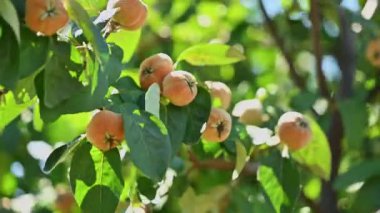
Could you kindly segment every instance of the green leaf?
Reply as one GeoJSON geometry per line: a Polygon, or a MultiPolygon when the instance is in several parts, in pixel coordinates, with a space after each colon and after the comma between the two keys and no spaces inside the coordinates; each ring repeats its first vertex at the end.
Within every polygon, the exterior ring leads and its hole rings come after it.
{"type": "Polygon", "coordinates": [[[188,116],[186,128],[187,129],[184,138],[183,142],[187,144],[194,144],[198,142],[201,136],[201,130],[204,123],[207,122],[211,109],[211,99],[210,95],[208,91],[202,87],[198,87],[198,93],[196,97],[186,108],[188,116]]]}
{"type": "Polygon", "coordinates": [[[0,2],[0,15],[11,27],[14,32],[15,35],[18,43],[20,43],[20,24],[18,18],[17,12],[15,8],[10,0],[3,0],[1,1],[0,2]]]}
{"type": "Polygon", "coordinates": [[[100,32],[92,22],[89,16],[84,8],[75,0],[65,0],[67,10],[71,19],[76,22],[83,31],[83,33],[92,46],[101,65],[104,66],[107,64],[109,58],[108,53],[109,53],[107,44],[104,39],[101,35],[100,32]]]}
{"type": "Polygon", "coordinates": [[[179,200],[179,204],[184,213],[210,212],[219,212],[220,208],[220,202],[222,202],[222,200],[230,191],[229,187],[225,185],[221,185],[213,188],[208,192],[205,194],[196,195],[196,194],[192,187],[188,187],[187,189],[179,200]]]}
{"type": "Polygon", "coordinates": [[[18,181],[16,177],[13,173],[9,172],[8,173],[2,174],[1,173],[2,178],[0,180],[0,193],[8,197],[13,195],[14,194],[18,187],[18,181]]]}
{"type": "Polygon", "coordinates": [[[170,104],[169,105],[161,107],[160,117],[161,119],[164,123],[168,130],[170,138],[170,140],[172,148],[172,156],[175,156],[176,154],[179,150],[183,141],[185,133],[187,130],[187,124],[188,116],[187,111],[184,107],[180,107],[170,104]]]}
{"type": "Polygon", "coordinates": [[[18,79],[19,73],[19,46],[16,38],[9,25],[5,23],[1,18],[0,20],[0,32],[1,30],[0,39],[0,45],[1,49],[0,54],[0,84],[7,88],[11,89],[15,86],[18,79]]]}
{"type": "Polygon", "coordinates": [[[131,31],[120,29],[119,31],[111,33],[108,37],[107,40],[108,43],[114,43],[120,47],[122,48],[124,55],[122,61],[123,63],[127,63],[131,58],[137,47],[139,42],[141,33],[141,29],[133,31],[131,31]]]}
{"type": "Polygon", "coordinates": [[[72,141],[57,148],[50,154],[46,161],[44,166],[43,171],[49,173],[58,165],[64,161],[75,152],[77,148],[81,145],[85,138],[85,135],[82,135],[72,141]]]}
{"type": "Polygon", "coordinates": [[[137,185],[139,192],[145,196],[149,199],[152,200],[155,198],[156,192],[155,183],[151,180],[145,177],[139,177],[137,180],[137,185]]]}
{"type": "Polygon", "coordinates": [[[76,201],[84,213],[85,212],[93,212],[97,213],[108,212],[114,212],[119,202],[119,200],[123,187],[124,181],[121,172],[121,161],[119,153],[117,149],[112,149],[106,152],[101,151],[95,147],[92,147],[90,143],[86,142],[81,145],[76,151],[72,159],[69,176],[70,178],[70,183],[75,196],[76,201]]]}
{"type": "Polygon", "coordinates": [[[272,204],[276,212],[291,212],[294,208],[300,192],[300,180],[299,173],[295,165],[289,160],[281,157],[278,152],[273,152],[272,154],[262,161],[262,163],[259,168],[257,178],[261,184],[265,192],[272,204]]]}
{"type": "Polygon", "coordinates": [[[22,61],[19,66],[20,78],[24,78],[31,75],[37,71],[41,70],[45,64],[47,60],[49,51],[49,38],[45,37],[39,37],[34,33],[28,29],[22,28],[22,38],[20,50],[20,61],[22,61]]]}
{"type": "Polygon", "coordinates": [[[107,5],[108,0],[77,0],[78,2],[79,3],[80,3],[84,10],[86,10],[89,15],[91,16],[95,16],[99,14],[101,10],[105,9],[107,5]]]}
{"type": "MultiPolygon", "coordinates": [[[[122,57],[122,52],[117,46],[111,45],[111,54],[108,62],[105,67],[100,67],[99,62],[92,57],[86,57],[86,71],[92,73],[97,73],[96,76],[97,83],[87,86],[81,86],[68,98],[53,107],[49,108],[43,104],[45,96],[46,90],[43,86],[44,78],[43,72],[38,75],[35,80],[35,84],[38,96],[40,98],[41,116],[44,121],[53,121],[63,114],[69,114],[93,110],[93,109],[105,106],[107,103],[104,97],[107,94],[110,83],[114,83],[119,76],[122,68],[120,61],[122,57]],[[106,69],[108,72],[99,71],[99,69],[106,69]]],[[[65,51],[58,48],[61,60],[69,61],[69,68],[75,64],[70,61],[70,55],[65,52],[65,51]]]]}
{"type": "Polygon", "coordinates": [[[190,1],[186,1],[174,0],[176,1],[172,1],[172,5],[169,13],[170,19],[174,21],[179,18],[192,6],[192,2],[190,1]]]}
{"type": "Polygon", "coordinates": [[[110,49],[110,56],[109,60],[107,64],[104,68],[105,72],[108,77],[108,83],[111,84],[115,83],[119,78],[123,68],[123,66],[121,62],[124,54],[122,49],[118,46],[111,44],[109,45],[110,49]]]}
{"type": "Polygon", "coordinates": [[[246,163],[249,159],[249,157],[244,145],[241,142],[237,141],[235,142],[236,148],[236,159],[235,168],[233,172],[232,179],[233,180],[237,179],[244,168],[246,164],[246,163]]]}
{"type": "Polygon", "coordinates": [[[310,109],[313,105],[318,97],[317,95],[311,92],[303,90],[304,91],[300,91],[296,96],[292,97],[291,103],[291,107],[296,110],[299,111],[305,111],[310,109]]]}
{"type": "Polygon", "coordinates": [[[200,45],[193,46],[183,51],[179,56],[176,63],[180,62],[180,61],[184,60],[191,64],[196,66],[215,65],[225,65],[235,63],[245,59],[245,57],[242,52],[238,49],[236,47],[222,44],[202,44],[200,45]]]}
{"type": "Polygon", "coordinates": [[[41,118],[40,112],[40,108],[38,103],[36,103],[33,108],[33,126],[36,131],[41,132],[43,128],[44,124],[41,118]]]}
{"type": "Polygon", "coordinates": [[[149,112],[155,116],[158,117],[160,117],[159,113],[160,111],[160,87],[157,83],[153,83],[148,89],[145,95],[145,111],[149,112]]]}
{"type": "Polygon", "coordinates": [[[3,105],[0,100],[0,131],[1,133],[5,127],[18,116],[28,107],[33,105],[36,101],[36,98],[35,98],[24,103],[19,104],[15,102],[15,100],[14,96],[12,92],[8,92],[4,97],[4,103],[3,105]]]}
{"type": "Polygon", "coordinates": [[[331,153],[326,135],[325,134],[316,121],[309,116],[306,116],[311,128],[312,132],[312,139],[310,143],[306,146],[298,151],[292,153],[292,156],[296,161],[305,166],[309,169],[316,175],[326,180],[330,179],[331,163],[331,153]]]}
{"type": "Polygon", "coordinates": [[[182,210],[184,210],[184,213],[195,213],[196,211],[196,205],[195,207],[194,202],[197,198],[197,194],[196,196],[194,189],[192,187],[188,187],[187,189],[182,196],[179,201],[179,205],[180,205],[182,210]]]}
{"type": "Polygon", "coordinates": [[[364,184],[357,193],[355,197],[357,197],[356,198],[352,204],[351,212],[375,212],[380,209],[380,180],[379,176],[372,178],[364,183],[364,184]]]}
{"type": "Polygon", "coordinates": [[[97,87],[92,95],[90,86],[80,88],[79,90],[68,99],[61,102],[60,104],[53,108],[47,108],[44,104],[44,96],[45,90],[43,87],[44,83],[44,72],[42,72],[36,76],[35,80],[35,84],[38,96],[40,100],[40,112],[42,120],[46,122],[51,122],[59,118],[63,114],[72,114],[80,112],[90,111],[92,110],[106,105],[106,102],[104,98],[106,92],[101,88],[97,87]]]}
{"type": "Polygon", "coordinates": [[[76,79],[70,76],[69,69],[67,65],[67,61],[62,60],[59,55],[56,54],[51,57],[49,61],[46,65],[44,75],[44,87],[45,91],[44,96],[44,103],[46,107],[51,108],[56,106],[76,93],[82,86],[80,82],[76,79]]]}
{"type": "Polygon", "coordinates": [[[140,110],[136,105],[130,104],[123,105],[121,110],[124,122],[125,138],[130,149],[131,159],[132,161],[143,173],[154,181],[158,181],[162,179],[169,165],[171,154],[171,147],[168,132],[164,124],[155,116],[145,111],[140,110]]]}
{"type": "Polygon", "coordinates": [[[343,190],[349,186],[355,183],[366,181],[366,180],[375,176],[380,176],[380,160],[368,160],[360,163],[356,165],[351,168],[346,172],[338,176],[336,180],[334,182],[334,187],[338,190],[343,190]]]}
{"type": "Polygon", "coordinates": [[[124,102],[131,102],[136,103],[138,100],[144,93],[137,85],[131,77],[127,76],[127,77],[120,78],[113,86],[119,90],[119,93],[124,102]]]}
{"type": "Polygon", "coordinates": [[[341,113],[342,117],[343,124],[345,136],[350,149],[357,149],[361,147],[363,143],[362,142],[365,136],[367,128],[368,115],[367,110],[366,102],[360,98],[356,97],[356,98],[344,100],[339,103],[339,109],[341,113]]]}

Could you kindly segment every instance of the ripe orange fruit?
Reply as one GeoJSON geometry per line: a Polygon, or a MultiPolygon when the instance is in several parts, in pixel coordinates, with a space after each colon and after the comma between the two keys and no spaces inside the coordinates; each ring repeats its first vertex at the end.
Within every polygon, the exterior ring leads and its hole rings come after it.
{"type": "Polygon", "coordinates": [[[68,192],[64,192],[66,193],[62,193],[58,194],[57,198],[55,201],[55,206],[57,210],[62,213],[69,213],[73,212],[73,210],[76,206],[75,200],[72,194],[68,192]]]}
{"type": "Polygon", "coordinates": [[[59,29],[63,27],[68,23],[69,19],[67,12],[65,9],[61,0],[26,0],[25,14],[25,18],[26,24],[30,29],[36,32],[39,32],[47,36],[55,34],[59,29]]]}
{"type": "Polygon", "coordinates": [[[234,108],[232,112],[233,117],[234,116],[239,117],[239,122],[240,122],[247,125],[258,125],[267,120],[267,116],[263,112],[263,107],[261,102],[257,99],[250,99],[248,100],[243,100],[237,103],[234,108]]]}
{"type": "Polygon", "coordinates": [[[227,112],[223,109],[216,108],[212,108],[210,115],[206,124],[205,130],[203,131],[202,136],[205,140],[212,142],[221,142],[227,139],[231,131],[232,126],[232,122],[231,117],[228,112],[227,112]]]}
{"type": "Polygon", "coordinates": [[[171,58],[167,55],[163,53],[159,53],[145,59],[141,64],[140,66],[139,73],[140,84],[142,89],[147,90],[151,84],[156,83],[158,83],[162,89],[162,82],[164,78],[167,74],[173,70],[173,62],[171,58]]]}
{"type": "Polygon", "coordinates": [[[206,81],[205,83],[209,89],[212,97],[215,101],[215,99],[219,100],[221,104],[221,108],[225,109],[227,110],[230,105],[231,101],[231,91],[230,89],[225,83],[217,81],[206,81]]]}
{"type": "Polygon", "coordinates": [[[147,16],[147,12],[148,12],[146,4],[140,0],[119,0],[114,2],[115,3],[111,6],[114,8],[119,8],[119,11],[115,14],[113,18],[115,22],[116,22],[123,28],[127,30],[135,30],[141,27],[145,23],[147,16]]]}
{"type": "Polygon", "coordinates": [[[102,110],[94,115],[87,127],[86,135],[88,140],[96,147],[102,151],[106,151],[115,147],[120,144],[120,143],[124,138],[124,134],[123,121],[122,116],[111,111],[106,110],[102,110]]]}
{"type": "Polygon", "coordinates": [[[163,96],[169,99],[172,104],[178,106],[183,106],[187,105],[193,101],[197,94],[197,83],[195,77],[190,73],[186,71],[175,71],[173,72],[169,72],[164,79],[162,84],[163,90],[163,96]]]}
{"type": "Polygon", "coordinates": [[[302,114],[297,112],[290,111],[283,114],[280,118],[277,125],[278,129],[277,128],[277,133],[279,137],[281,142],[287,145],[289,149],[294,151],[302,148],[310,142],[312,134],[311,130],[308,123],[302,114]]]}
{"type": "Polygon", "coordinates": [[[377,38],[377,39],[370,41],[367,47],[366,54],[367,59],[369,60],[372,65],[376,67],[380,67],[380,38],[377,38]]]}

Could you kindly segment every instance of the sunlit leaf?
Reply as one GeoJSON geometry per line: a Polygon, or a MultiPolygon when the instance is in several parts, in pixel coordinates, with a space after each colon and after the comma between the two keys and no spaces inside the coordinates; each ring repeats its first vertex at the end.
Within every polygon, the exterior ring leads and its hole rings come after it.
{"type": "Polygon", "coordinates": [[[300,180],[299,173],[297,169],[293,163],[289,160],[281,157],[278,152],[274,152],[264,160],[260,166],[258,172],[257,178],[261,184],[265,192],[272,204],[276,212],[286,211],[290,212],[294,207],[298,198],[301,187],[300,186],[300,180]]]}
{"type": "Polygon", "coordinates": [[[35,98],[24,103],[19,104],[15,102],[14,96],[12,92],[8,92],[4,97],[5,97],[5,104],[0,102],[0,133],[4,129],[7,124],[8,124],[23,112],[27,107],[31,106],[36,102],[35,98]]]}
{"type": "Polygon", "coordinates": [[[152,113],[154,116],[159,117],[160,107],[160,87],[157,83],[153,83],[148,89],[145,95],[145,111],[152,113]]]}
{"type": "Polygon", "coordinates": [[[124,183],[121,171],[121,161],[119,153],[117,149],[112,149],[106,152],[103,152],[93,146],[89,143],[85,142],[77,149],[72,159],[70,171],[70,183],[75,196],[76,201],[80,207],[84,212],[114,212],[119,202],[119,199],[122,192],[124,183]]]}
{"type": "Polygon", "coordinates": [[[225,65],[235,63],[245,59],[244,54],[240,50],[235,47],[222,44],[202,44],[200,45],[196,45],[189,48],[182,52],[178,58],[177,63],[184,60],[193,65],[199,66],[212,65],[225,65]]]}
{"type": "Polygon", "coordinates": [[[17,12],[12,3],[10,0],[3,0],[1,1],[0,2],[0,15],[11,27],[17,39],[18,43],[20,43],[20,25],[19,20],[17,14],[17,12]]]}
{"type": "Polygon", "coordinates": [[[108,0],[77,0],[81,5],[88,13],[91,16],[97,15],[101,10],[106,8],[108,0]]]}
{"type": "Polygon", "coordinates": [[[233,172],[232,179],[233,180],[234,180],[239,177],[239,176],[241,172],[244,168],[249,157],[247,151],[242,143],[238,141],[235,142],[236,146],[236,159],[235,168],[233,172]]]}
{"type": "Polygon", "coordinates": [[[53,151],[49,156],[46,161],[44,166],[43,169],[45,172],[49,173],[58,165],[64,161],[71,155],[72,155],[79,146],[84,141],[85,135],[83,135],[68,143],[63,145],[53,150],[53,151]]]}
{"type": "Polygon", "coordinates": [[[106,43],[104,39],[101,35],[100,32],[92,22],[88,14],[84,8],[77,1],[73,0],[67,0],[65,1],[68,12],[71,19],[76,22],[83,31],[84,34],[88,40],[92,45],[97,56],[103,66],[108,62],[108,48],[106,43]]]}
{"type": "Polygon", "coordinates": [[[115,43],[117,45],[122,48],[124,55],[122,61],[124,63],[128,62],[130,60],[138,45],[139,39],[140,41],[141,30],[129,31],[121,29],[119,31],[111,33],[107,38],[107,42],[111,43],[115,43]]]}
{"type": "MultiPolygon", "coordinates": [[[[68,65],[67,66],[67,61],[61,59],[62,56],[58,54],[54,54],[50,59],[46,65],[44,75],[44,87],[45,91],[44,96],[44,103],[48,108],[52,108],[56,106],[66,99],[67,99],[77,92],[82,86],[80,82],[76,79],[72,78],[69,73],[70,69],[68,65]]],[[[56,48],[60,48],[64,49],[70,46],[64,45],[57,45],[56,48]]],[[[69,52],[66,53],[69,55],[69,52]]]]}
{"type": "Polygon", "coordinates": [[[317,122],[316,122],[309,116],[307,116],[307,120],[309,121],[310,127],[312,131],[312,139],[310,143],[306,146],[298,151],[292,153],[292,156],[296,161],[310,169],[313,173],[326,180],[330,179],[331,163],[331,153],[326,135],[320,127],[317,122]]]}

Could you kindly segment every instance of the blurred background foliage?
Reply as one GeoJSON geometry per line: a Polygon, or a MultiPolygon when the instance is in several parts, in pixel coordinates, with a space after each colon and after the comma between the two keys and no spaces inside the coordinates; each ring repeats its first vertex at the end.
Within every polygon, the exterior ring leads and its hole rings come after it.
{"type": "MultiPolygon", "coordinates": [[[[247,59],[234,65],[216,66],[193,66],[183,61],[176,68],[193,72],[201,81],[214,80],[225,82],[232,90],[234,104],[243,99],[263,98],[264,109],[270,116],[270,120],[262,125],[272,130],[282,112],[290,109],[306,113],[314,113],[314,117],[328,137],[335,131],[333,125],[334,113],[329,108],[329,98],[333,97],[341,118],[343,135],[337,144],[331,146],[340,151],[332,150],[333,157],[338,163],[332,170],[333,181],[327,183],[306,170],[300,169],[302,190],[295,212],[334,212],[328,205],[334,205],[342,212],[374,212],[380,209],[380,126],[380,68],[369,61],[366,53],[368,43],[378,37],[380,16],[377,0],[323,0],[317,1],[320,9],[320,27],[321,67],[329,89],[328,98],[321,94],[318,82],[316,59],[314,54],[311,13],[311,2],[307,0],[273,0],[269,1],[249,0],[145,0],[149,8],[148,22],[140,32],[128,32],[126,36],[131,44],[140,39],[134,53],[131,47],[126,57],[131,59],[125,66],[122,74],[137,78],[137,70],[141,61],[153,54],[163,52],[176,59],[183,50],[200,43],[225,43],[243,49],[247,59]],[[354,65],[354,75],[348,89],[342,86],[350,63],[354,65]],[[304,86],[296,86],[295,79],[288,73],[294,71],[303,80],[304,86]],[[323,199],[334,199],[327,196],[336,196],[335,204],[331,204],[323,199]],[[355,50],[352,58],[346,59],[351,50],[355,50]],[[347,37],[351,47],[345,46],[347,37]],[[329,195],[327,187],[334,191],[329,195]]],[[[49,175],[43,173],[41,167],[53,148],[71,140],[85,131],[86,125],[91,117],[91,113],[64,115],[52,123],[43,123],[38,114],[38,107],[26,108],[29,104],[12,103],[13,97],[1,96],[7,100],[7,106],[0,106],[0,141],[0,212],[28,212],[28,208],[36,212],[59,212],[59,203],[70,200],[67,178],[67,164],[60,165],[49,175]],[[7,107],[23,112],[4,127],[1,122],[5,122],[7,107]]],[[[211,168],[200,168],[176,177],[166,202],[162,204],[161,212],[203,212],[199,209],[214,212],[270,212],[274,211],[255,175],[242,175],[238,180],[230,182],[231,173],[211,168]]],[[[237,151],[233,144],[227,142],[223,144],[198,144],[193,148],[200,160],[220,157],[231,158],[227,154],[235,155],[237,151]]],[[[150,184],[140,184],[137,190],[149,197],[155,189],[142,187],[150,184]]],[[[179,159],[174,165],[181,172],[191,163],[179,159]]],[[[96,3],[101,9],[107,2],[100,0],[96,3]]],[[[247,137],[243,130],[239,133],[242,138],[247,137]]],[[[75,206],[67,212],[79,211],[75,206]]],[[[95,16],[97,9],[88,11],[95,16]]],[[[16,6],[22,0],[14,0],[16,6]]],[[[111,36],[107,41],[118,39],[111,36]]],[[[253,144],[246,144],[246,149],[253,144]]]]}

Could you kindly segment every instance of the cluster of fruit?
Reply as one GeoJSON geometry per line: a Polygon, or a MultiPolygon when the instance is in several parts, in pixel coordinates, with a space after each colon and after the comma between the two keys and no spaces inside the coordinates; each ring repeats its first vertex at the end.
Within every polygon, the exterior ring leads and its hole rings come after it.
{"type": "MultiPolygon", "coordinates": [[[[197,80],[190,72],[184,71],[174,71],[173,62],[169,55],[162,53],[160,53],[149,57],[142,62],[139,70],[140,84],[142,89],[147,89],[154,83],[159,84],[163,96],[167,98],[173,105],[180,106],[185,106],[191,103],[195,98],[197,94],[197,80]]],[[[210,114],[209,118],[202,130],[202,138],[211,142],[221,142],[227,139],[231,131],[232,122],[231,117],[225,110],[229,106],[231,99],[231,91],[226,85],[221,82],[215,82],[207,81],[206,84],[210,91],[212,98],[219,98],[222,102],[222,108],[212,108],[210,114]]]]}
{"type": "MultiPolygon", "coordinates": [[[[143,90],[147,90],[151,85],[155,83],[159,85],[162,96],[171,102],[171,104],[181,107],[188,105],[194,100],[198,92],[197,85],[197,81],[194,75],[189,72],[180,70],[175,72],[172,59],[167,55],[163,53],[158,53],[147,58],[141,63],[139,71],[139,78],[140,86],[143,90]]],[[[219,98],[222,102],[222,108],[212,108],[210,114],[209,118],[202,130],[202,137],[206,140],[212,142],[221,142],[227,139],[230,133],[232,124],[231,117],[224,108],[228,108],[231,100],[231,91],[224,83],[207,81],[206,84],[210,91],[212,97],[219,98]]],[[[88,126],[86,134],[89,141],[95,146],[104,151],[108,150],[117,146],[124,139],[123,121],[121,115],[107,110],[102,110],[93,117],[88,126]]]]}
{"type": "MultiPolygon", "coordinates": [[[[139,74],[140,87],[146,91],[152,84],[157,83],[160,87],[161,95],[166,98],[174,105],[182,107],[191,103],[195,98],[197,94],[197,81],[192,73],[185,71],[175,71],[172,59],[167,55],[163,53],[159,53],[145,59],[140,65],[139,74]]],[[[214,101],[219,102],[220,107],[212,107],[209,117],[202,130],[202,138],[207,141],[212,142],[221,142],[226,140],[230,134],[232,126],[232,120],[230,114],[226,111],[229,107],[231,102],[231,90],[224,82],[206,81],[205,83],[214,101]]],[[[101,150],[107,150],[116,146],[123,140],[124,136],[123,123],[122,116],[111,111],[103,110],[95,115],[88,126],[87,131],[87,136],[88,140],[101,150]]],[[[287,146],[292,150],[297,150],[303,147],[310,141],[311,135],[311,130],[306,120],[303,115],[297,112],[287,112],[282,115],[278,122],[277,134],[281,142],[287,146]]],[[[259,99],[252,99],[238,102],[233,109],[232,114],[239,118],[239,122],[248,125],[259,125],[267,119],[266,115],[263,112],[263,107],[259,99]]]]}
{"type": "MultiPolygon", "coordinates": [[[[58,30],[62,28],[69,22],[69,18],[67,10],[65,8],[62,0],[26,0],[25,21],[27,26],[32,30],[43,35],[48,36],[55,34],[58,30]]],[[[117,1],[112,1],[108,8],[113,8],[117,9],[111,21],[113,22],[122,28],[128,30],[135,30],[141,28],[145,22],[147,17],[147,7],[142,1],[138,0],[115,0],[117,1]]]]}
{"type": "MultiPolygon", "coordinates": [[[[279,142],[287,146],[290,150],[295,151],[300,149],[306,146],[311,140],[312,132],[308,123],[305,117],[301,113],[293,111],[289,111],[281,115],[277,123],[276,135],[278,136],[279,142]]],[[[255,99],[242,100],[235,105],[232,111],[232,115],[238,117],[240,123],[247,125],[259,126],[264,122],[269,121],[269,116],[264,113],[263,105],[259,99],[255,98],[255,99]]]]}

